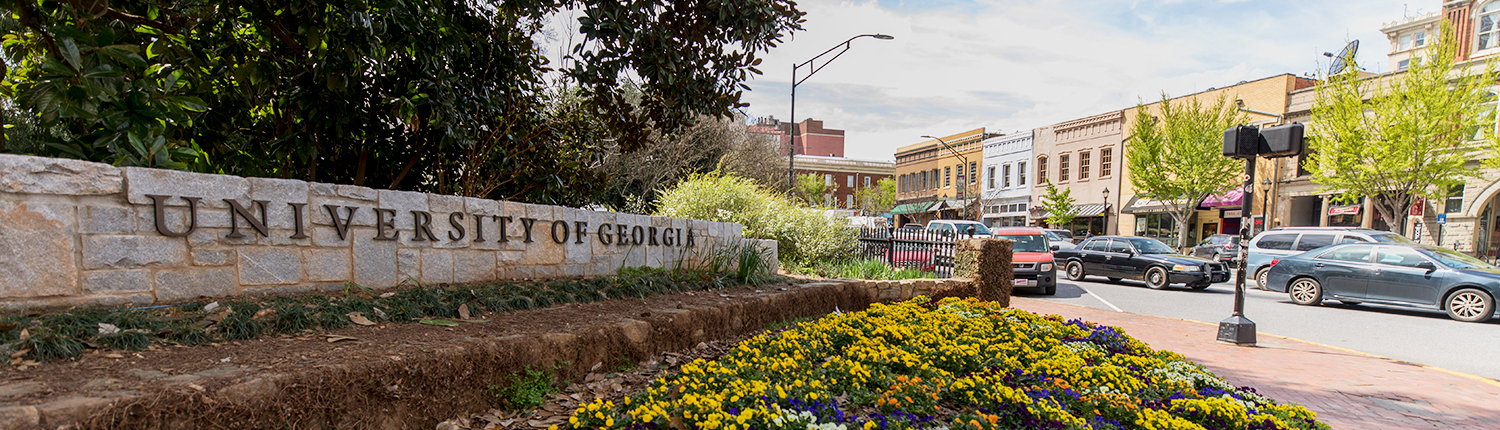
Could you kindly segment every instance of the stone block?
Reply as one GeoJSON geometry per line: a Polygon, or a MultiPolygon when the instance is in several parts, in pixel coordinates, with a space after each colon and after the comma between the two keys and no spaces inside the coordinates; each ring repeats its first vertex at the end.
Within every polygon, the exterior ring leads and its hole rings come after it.
{"type": "Polygon", "coordinates": [[[0,154],[0,192],[23,194],[83,195],[105,195],[121,193],[124,189],[122,173],[119,168],[106,164],[75,160],[7,154],[0,154]]]}
{"type": "Polygon", "coordinates": [[[311,238],[311,244],[315,246],[324,247],[339,247],[348,248],[353,238],[341,239],[335,229],[329,226],[317,226],[312,228],[307,232],[311,238]]]}
{"type": "Polygon", "coordinates": [[[540,220],[538,224],[558,219],[554,209],[563,210],[552,206],[540,205],[532,205],[528,204],[525,211],[528,217],[540,220]]]}
{"type": "Polygon", "coordinates": [[[117,293],[151,291],[153,287],[150,273],[146,270],[112,270],[90,271],[84,272],[83,290],[90,293],[113,294],[117,293]]]}
{"type": "Polygon", "coordinates": [[[468,197],[464,197],[464,211],[470,214],[491,215],[501,215],[501,201],[468,197]]]}
{"type": "Polygon", "coordinates": [[[353,244],[354,276],[355,282],[363,286],[373,288],[388,288],[397,285],[396,243],[392,241],[381,241],[373,239],[375,230],[371,228],[350,228],[353,244]]]}
{"type": "Polygon", "coordinates": [[[426,284],[452,283],[454,278],[454,251],[441,249],[423,249],[421,253],[422,275],[419,279],[426,284]]]}
{"type": "Polygon", "coordinates": [[[133,236],[91,235],[84,237],[82,244],[83,268],[89,269],[159,267],[179,267],[187,264],[187,247],[183,239],[160,236],[133,236]]]}
{"type": "Polygon", "coordinates": [[[127,198],[130,203],[140,205],[151,205],[153,201],[145,195],[162,195],[174,197],[165,201],[168,206],[187,206],[187,202],[177,197],[201,197],[200,212],[204,207],[228,209],[229,205],[223,199],[234,199],[246,204],[249,200],[249,181],[245,178],[226,175],[206,174],[172,170],[131,167],[124,167],[123,171],[126,185],[127,198]]]}
{"type": "MultiPolygon", "coordinates": [[[[439,238],[435,243],[431,242],[431,246],[442,248],[463,248],[470,247],[474,238],[474,216],[464,214],[462,210],[448,212],[440,212],[434,211],[432,217],[432,232],[439,238]]],[[[486,231],[486,241],[490,240],[489,231],[486,231]]]]}
{"type": "Polygon", "coordinates": [[[593,256],[594,238],[591,234],[584,237],[580,244],[576,237],[563,245],[567,263],[577,264],[590,263],[593,256]]]}
{"type": "Polygon", "coordinates": [[[77,208],[71,205],[14,202],[0,200],[0,278],[7,281],[0,284],[0,297],[28,297],[62,295],[74,293],[78,285],[77,267],[72,236],[77,232],[77,208]]]}
{"type": "Polygon", "coordinates": [[[115,400],[102,397],[71,396],[36,405],[42,427],[49,428],[62,428],[80,423],[87,422],[93,413],[106,407],[115,400]]]}
{"type": "Polygon", "coordinates": [[[222,297],[232,295],[237,292],[234,268],[193,268],[186,269],[161,270],[155,274],[156,299],[163,302],[189,300],[200,296],[215,297],[222,297]]]}
{"type": "Polygon", "coordinates": [[[435,214],[442,214],[445,219],[448,213],[457,212],[465,212],[465,197],[449,195],[427,194],[428,202],[428,210],[435,214]]]}
{"type": "Polygon", "coordinates": [[[347,248],[315,248],[302,250],[306,277],[303,281],[310,282],[338,282],[352,280],[351,259],[351,251],[347,248]]]}
{"type": "Polygon", "coordinates": [[[309,199],[309,185],[306,181],[284,179],[266,178],[247,178],[250,185],[250,197],[255,200],[265,200],[283,206],[287,203],[306,203],[309,199]]]}
{"type": "Polygon", "coordinates": [[[401,248],[396,250],[397,270],[398,283],[404,283],[410,281],[415,282],[421,280],[421,250],[418,248],[401,248]]]}
{"type": "Polygon", "coordinates": [[[132,207],[116,206],[86,206],[80,208],[83,221],[82,226],[83,233],[94,234],[128,234],[135,233],[137,224],[136,212],[132,207]]]}
{"type": "Polygon", "coordinates": [[[453,282],[466,283],[489,281],[495,279],[495,272],[497,265],[497,253],[492,251],[464,250],[453,251],[454,259],[453,282]]]}
{"type": "Polygon", "coordinates": [[[237,250],[238,257],[239,279],[241,285],[262,285],[293,284],[301,282],[302,272],[302,264],[300,250],[292,248],[278,247],[256,247],[237,250]]]}
{"type": "Polygon", "coordinates": [[[231,264],[236,260],[235,251],[231,249],[193,249],[190,253],[192,260],[192,264],[196,266],[222,266],[231,264]]]}
{"type": "Polygon", "coordinates": [[[337,196],[347,198],[365,201],[378,201],[379,197],[379,190],[365,187],[350,185],[336,185],[335,190],[337,196]]]}
{"type": "Polygon", "coordinates": [[[307,207],[309,223],[326,229],[333,231],[333,219],[327,206],[333,206],[338,216],[339,224],[347,224],[357,226],[374,227],[376,218],[375,205],[372,201],[364,201],[346,198],[339,196],[327,196],[314,193],[309,199],[309,203],[307,207]]]}

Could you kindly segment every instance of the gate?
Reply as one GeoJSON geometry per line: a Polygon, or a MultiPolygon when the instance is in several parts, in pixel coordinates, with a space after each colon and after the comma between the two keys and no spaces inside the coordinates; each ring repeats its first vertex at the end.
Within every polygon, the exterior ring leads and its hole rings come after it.
{"type": "Polygon", "coordinates": [[[958,237],[950,233],[942,233],[920,229],[860,228],[859,249],[862,257],[882,260],[892,267],[913,268],[934,274],[939,278],[953,277],[955,244],[958,237]]]}

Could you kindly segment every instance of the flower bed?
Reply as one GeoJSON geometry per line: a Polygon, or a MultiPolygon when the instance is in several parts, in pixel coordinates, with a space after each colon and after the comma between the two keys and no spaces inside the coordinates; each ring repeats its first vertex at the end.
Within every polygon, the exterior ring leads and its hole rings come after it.
{"type": "Polygon", "coordinates": [[[1246,387],[1236,388],[1174,352],[1155,351],[1116,328],[999,307],[986,301],[950,299],[934,303],[921,296],[903,303],[873,306],[864,312],[834,314],[781,333],[747,340],[716,362],[699,360],[682,366],[680,375],[656,380],[649,389],[615,402],[596,401],[577,409],[569,421],[572,428],[663,429],[1183,429],[1326,429],[1311,411],[1297,405],[1279,405],[1246,387]]]}

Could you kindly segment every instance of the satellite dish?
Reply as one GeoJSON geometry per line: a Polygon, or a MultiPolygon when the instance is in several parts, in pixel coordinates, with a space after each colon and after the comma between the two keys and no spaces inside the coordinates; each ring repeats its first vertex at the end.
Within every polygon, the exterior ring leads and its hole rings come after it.
{"type": "Polygon", "coordinates": [[[1335,76],[1341,74],[1355,64],[1355,57],[1359,44],[1359,40],[1353,40],[1346,45],[1343,50],[1338,53],[1333,59],[1329,68],[1329,76],[1335,76]]]}

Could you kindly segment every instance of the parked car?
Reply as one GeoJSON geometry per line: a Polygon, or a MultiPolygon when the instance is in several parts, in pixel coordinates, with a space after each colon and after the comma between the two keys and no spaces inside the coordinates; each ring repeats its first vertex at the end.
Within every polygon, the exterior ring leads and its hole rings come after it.
{"type": "Polygon", "coordinates": [[[1059,230],[1047,229],[1041,229],[1048,240],[1049,244],[1049,248],[1055,251],[1061,249],[1074,249],[1077,245],[1067,238],[1058,234],[1059,230]]]}
{"type": "Polygon", "coordinates": [[[1343,243],[1273,260],[1266,276],[1270,290],[1287,293],[1293,302],[1302,305],[1317,305],[1326,300],[1338,300],[1347,304],[1374,303],[1444,310],[1452,319],[1468,322],[1488,321],[1496,312],[1495,297],[1500,291],[1500,268],[1454,250],[1432,246],[1382,243],[1343,243]]]}
{"type": "Polygon", "coordinates": [[[1364,228],[1338,227],[1293,227],[1289,228],[1274,228],[1257,235],[1250,241],[1246,268],[1255,275],[1256,287],[1266,289],[1266,280],[1267,270],[1274,259],[1298,254],[1332,244],[1358,242],[1409,244],[1415,243],[1405,237],[1395,233],[1364,228]]]}
{"type": "Polygon", "coordinates": [[[1077,245],[1082,240],[1075,239],[1071,231],[1064,229],[1059,229],[1049,228],[1043,230],[1050,232],[1071,244],[1077,245]]]}
{"type": "Polygon", "coordinates": [[[1054,251],[1054,258],[1065,265],[1065,273],[1070,280],[1079,281],[1090,275],[1106,277],[1111,280],[1130,279],[1144,280],[1151,289],[1162,289],[1174,283],[1184,284],[1193,289],[1203,289],[1214,283],[1228,281],[1229,274],[1225,264],[1179,254],[1170,247],[1155,239],[1140,237],[1096,236],[1086,240],[1076,249],[1054,251]]]}
{"type": "Polygon", "coordinates": [[[929,222],[926,228],[929,231],[947,235],[954,235],[965,238],[987,238],[991,237],[991,233],[990,229],[981,223],[975,221],[965,220],[934,220],[929,222]]]}
{"type": "Polygon", "coordinates": [[[993,230],[993,237],[1013,240],[1013,249],[1012,264],[1014,273],[1013,277],[1016,287],[1034,288],[1044,295],[1054,295],[1056,291],[1056,270],[1048,239],[1041,229],[1024,227],[1004,227],[993,230]]]}
{"type": "Polygon", "coordinates": [[[1206,238],[1196,246],[1190,249],[1188,255],[1210,259],[1216,261],[1228,261],[1239,255],[1239,250],[1240,239],[1238,235],[1219,234],[1206,238]]]}

